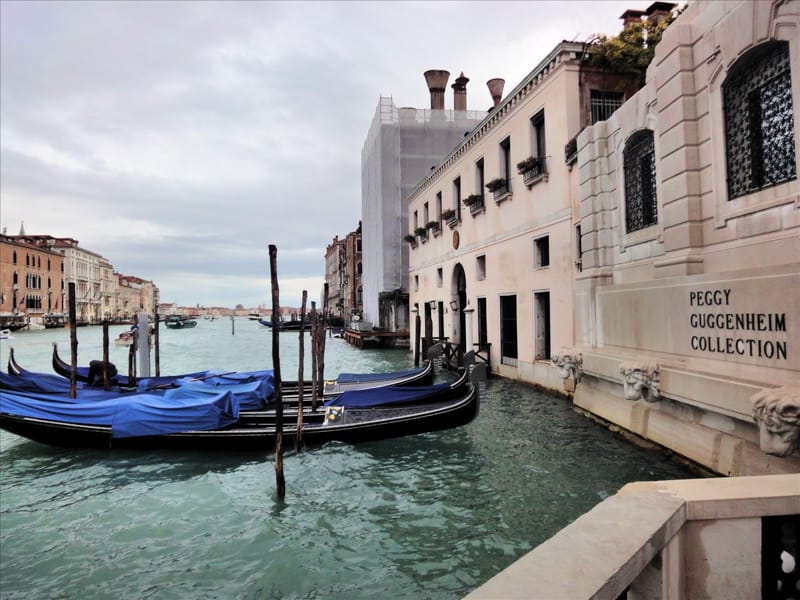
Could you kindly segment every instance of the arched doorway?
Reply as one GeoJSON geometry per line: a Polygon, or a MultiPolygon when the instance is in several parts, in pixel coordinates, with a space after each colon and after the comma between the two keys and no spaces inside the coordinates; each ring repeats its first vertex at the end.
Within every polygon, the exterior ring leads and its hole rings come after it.
{"type": "Polygon", "coordinates": [[[464,353],[467,350],[466,345],[467,341],[465,335],[466,325],[464,309],[467,301],[465,272],[461,264],[457,263],[454,267],[451,282],[451,297],[450,304],[453,314],[453,332],[451,341],[459,346],[464,353]]]}

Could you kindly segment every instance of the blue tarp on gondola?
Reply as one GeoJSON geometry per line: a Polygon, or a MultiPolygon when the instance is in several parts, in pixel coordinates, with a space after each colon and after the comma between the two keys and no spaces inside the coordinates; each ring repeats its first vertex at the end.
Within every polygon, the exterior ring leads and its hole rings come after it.
{"type": "Polygon", "coordinates": [[[170,384],[153,384],[165,377],[142,380],[136,391],[121,391],[118,387],[108,391],[78,382],[76,386],[76,399],[69,398],[70,382],[61,376],[28,372],[13,377],[0,372],[0,388],[25,395],[35,399],[69,403],[99,402],[119,397],[122,394],[130,397],[141,393],[164,394],[170,389],[181,387],[191,388],[197,394],[215,394],[223,390],[231,392],[238,402],[241,410],[257,410],[265,408],[274,391],[272,371],[257,371],[242,373],[225,373],[223,377],[205,375],[199,380],[194,377],[171,377],[170,384]]]}
{"type": "Polygon", "coordinates": [[[418,402],[433,394],[444,391],[451,387],[451,382],[428,386],[390,386],[368,389],[347,391],[326,402],[323,406],[364,407],[372,407],[381,405],[404,404],[418,402]]]}
{"type": "Polygon", "coordinates": [[[130,395],[123,395],[100,402],[69,403],[55,402],[50,399],[43,400],[6,391],[0,391],[0,413],[85,425],[100,425],[111,426],[113,438],[117,438],[175,433],[194,430],[214,430],[234,423],[238,420],[239,408],[238,402],[230,392],[220,388],[218,393],[210,394],[206,391],[200,392],[187,388],[179,388],[156,394],[141,393],[130,395]]]}
{"type": "Polygon", "coordinates": [[[388,379],[405,378],[421,373],[424,369],[424,367],[404,371],[400,371],[370,374],[356,373],[342,373],[334,380],[340,383],[353,383],[388,380],[388,379]]]}

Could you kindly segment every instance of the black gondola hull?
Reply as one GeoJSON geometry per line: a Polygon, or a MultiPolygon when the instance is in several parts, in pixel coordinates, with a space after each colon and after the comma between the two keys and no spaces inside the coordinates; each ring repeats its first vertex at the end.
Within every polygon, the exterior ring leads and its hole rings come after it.
{"type": "MultiPolygon", "coordinates": [[[[224,452],[253,452],[274,450],[277,430],[272,422],[245,424],[239,423],[223,429],[137,437],[113,438],[110,426],[82,425],[0,413],[0,428],[25,438],[48,445],[75,448],[113,449],[117,448],[160,449],[224,452]]],[[[318,418],[303,428],[303,439],[306,446],[317,446],[333,441],[357,443],[388,439],[459,427],[468,424],[477,416],[479,409],[477,388],[470,384],[458,399],[431,404],[371,409],[345,409],[343,421],[321,425],[318,418]]],[[[297,430],[296,420],[284,420],[283,435],[285,440],[293,440],[297,430]]]]}

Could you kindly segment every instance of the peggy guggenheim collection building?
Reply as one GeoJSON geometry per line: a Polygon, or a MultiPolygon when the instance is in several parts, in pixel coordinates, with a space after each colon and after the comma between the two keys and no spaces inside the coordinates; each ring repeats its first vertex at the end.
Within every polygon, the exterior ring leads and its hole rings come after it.
{"type": "Polygon", "coordinates": [[[578,137],[578,160],[582,272],[575,277],[575,345],[565,353],[580,376],[574,404],[725,475],[749,475],[800,471],[800,188],[797,177],[797,126],[800,120],[800,1],[777,0],[761,2],[692,2],[667,30],[648,69],[646,86],[607,120],[588,128],[578,137]]]}

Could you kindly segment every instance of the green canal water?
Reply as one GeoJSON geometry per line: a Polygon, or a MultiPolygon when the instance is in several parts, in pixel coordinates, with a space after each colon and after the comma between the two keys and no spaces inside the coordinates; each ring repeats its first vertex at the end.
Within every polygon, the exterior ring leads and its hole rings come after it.
{"type": "MultiPolygon", "coordinates": [[[[334,444],[285,456],[286,501],[276,503],[273,454],[165,453],[81,451],[52,448],[0,431],[0,598],[343,598],[459,599],[630,481],[693,478],[694,474],[660,454],[633,445],[573,411],[567,401],[497,377],[481,385],[481,411],[475,422],[458,429],[360,445],[334,444]]],[[[202,321],[195,330],[160,330],[161,372],[167,374],[207,369],[250,370],[271,368],[271,333],[256,322],[240,319],[225,319],[202,321]]],[[[327,339],[326,377],[343,372],[372,372],[409,368],[413,363],[407,351],[356,350],[338,338],[327,339]]],[[[13,333],[13,339],[0,341],[0,364],[5,366],[10,346],[22,367],[49,372],[52,342],[57,342],[64,359],[69,358],[69,330],[13,333]]],[[[79,328],[79,365],[102,357],[102,328],[79,328]]],[[[281,333],[281,358],[283,379],[297,378],[298,333],[281,333]]],[[[127,368],[127,349],[111,347],[111,359],[123,373],[127,368]]],[[[111,327],[112,339],[125,327],[111,327]]]]}

